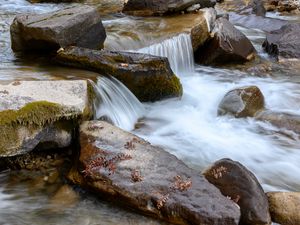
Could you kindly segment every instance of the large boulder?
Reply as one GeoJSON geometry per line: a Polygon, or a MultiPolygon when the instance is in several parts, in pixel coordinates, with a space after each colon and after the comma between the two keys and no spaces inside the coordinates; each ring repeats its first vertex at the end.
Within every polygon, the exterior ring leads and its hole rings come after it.
{"type": "Polygon", "coordinates": [[[57,56],[57,61],[65,65],[79,67],[95,71],[105,75],[109,75],[115,77],[125,85],[140,101],[154,101],[169,97],[177,97],[182,95],[182,87],[178,78],[174,74],[171,69],[167,58],[138,53],[124,52],[120,52],[104,50],[99,51],[75,47],[70,47],[59,52],[57,56]]]}
{"type": "Polygon", "coordinates": [[[232,90],[227,93],[226,94],[220,103],[218,109],[218,115],[221,115],[230,114],[238,118],[243,117],[252,117],[259,112],[263,110],[264,110],[264,97],[259,88],[255,86],[246,86],[248,87],[243,87],[232,90]]]}
{"type": "Polygon", "coordinates": [[[71,170],[68,176],[72,182],[97,193],[122,205],[128,206],[145,214],[151,216],[165,220],[174,224],[187,224],[225,225],[238,224],[240,214],[239,209],[236,204],[221,194],[218,189],[208,182],[204,177],[188,167],[174,156],[160,148],[152,146],[151,144],[140,138],[102,121],[89,121],[82,124],[80,128],[80,144],[81,148],[79,158],[78,167],[71,170]]]}
{"type": "Polygon", "coordinates": [[[286,58],[300,58],[300,23],[295,23],[297,24],[288,24],[284,26],[277,30],[272,31],[268,33],[266,39],[263,44],[263,48],[271,55],[277,58],[281,57],[286,58]]]}
{"type": "Polygon", "coordinates": [[[94,49],[102,49],[106,34],[99,13],[92,7],[85,5],[75,6],[58,11],[42,14],[25,14],[17,16],[14,20],[11,26],[11,33],[12,49],[15,51],[20,51],[33,50],[42,51],[57,50],[61,47],[65,47],[70,45],[84,47],[94,49]]]}
{"type": "Polygon", "coordinates": [[[163,0],[165,1],[157,0],[128,0],[124,7],[123,12],[131,15],[140,16],[147,16],[160,15],[169,14],[171,13],[183,11],[189,8],[194,5],[201,5],[198,7],[194,7],[195,9],[202,8],[210,7],[214,7],[214,6],[216,2],[212,0],[163,0]]]}
{"type": "Polygon", "coordinates": [[[271,216],[273,221],[282,225],[293,225],[300,224],[300,192],[269,192],[267,194],[269,202],[271,216]]]}
{"type": "Polygon", "coordinates": [[[220,64],[238,62],[243,62],[248,61],[254,58],[256,52],[255,49],[247,37],[233,26],[227,19],[221,17],[216,20],[214,28],[212,32],[214,37],[205,44],[195,52],[195,58],[196,62],[203,64],[220,64]]]}
{"type": "Polygon", "coordinates": [[[92,114],[91,93],[91,88],[88,81],[80,80],[76,81],[18,81],[5,85],[0,85],[0,157],[18,155],[26,153],[32,150],[38,146],[41,148],[60,148],[69,146],[72,140],[74,128],[78,120],[91,118],[92,114]]]}
{"type": "Polygon", "coordinates": [[[215,163],[203,173],[205,177],[208,181],[216,186],[222,193],[224,195],[229,197],[239,205],[241,209],[241,216],[240,225],[267,225],[271,224],[271,218],[269,213],[269,209],[268,200],[261,186],[255,176],[246,168],[238,162],[227,159],[221,159],[215,163]]]}

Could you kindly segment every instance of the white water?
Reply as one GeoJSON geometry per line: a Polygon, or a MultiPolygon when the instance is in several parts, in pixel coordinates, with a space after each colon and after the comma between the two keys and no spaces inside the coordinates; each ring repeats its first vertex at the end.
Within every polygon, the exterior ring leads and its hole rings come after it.
{"type": "Polygon", "coordinates": [[[137,52],[149,54],[159,56],[168,57],[170,65],[174,73],[177,74],[193,72],[194,71],[194,67],[193,50],[190,35],[188,34],[182,34],[166,40],[160,43],[156,44],[137,50],[137,52]]]}
{"type": "MultiPolygon", "coordinates": [[[[267,108],[274,110],[285,111],[300,115],[300,85],[284,79],[250,77],[248,74],[238,71],[198,66],[192,74],[190,63],[182,63],[183,57],[175,57],[181,50],[177,47],[185,44],[178,44],[179,39],[171,39],[160,44],[143,49],[143,52],[168,57],[172,65],[180,65],[180,75],[184,93],[182,99],[167,100],[147,105],[147,112],[144,122],[145,126],[135,132],[154,144],[162,146],[183,160],[193,168],[200,170],[217,160],[226,157],[240,162],[250,169],[258,178],[266,190],[300,190],[300,169],[299,165],[300,159],[300,144],[298,135],[283,129],[276,128],[266,123],[256,121],[252,119],[236,119],[228,116],[222,117],[217,117],[217,107],[226,92],[234,88],[249,85],[257,85],[262,91],[265,97],[267,108]]],[[[257,36],[251,37],[252,39],[263,38],[262,33],[257,36]]]]}
{"type": "Polygon", "coordinates": [[[130,130],[134,129],[134,126],[138,119],[142,117],[144,113],[144,107],[134,95],[120,82],[115,78],[112,77],[108,78],[104,77],[100,77],[94,87],[97,96],[95,104],[96,112],[96,119],[103,117],[107,118],[115,125],[125,130],[130,130]]]}

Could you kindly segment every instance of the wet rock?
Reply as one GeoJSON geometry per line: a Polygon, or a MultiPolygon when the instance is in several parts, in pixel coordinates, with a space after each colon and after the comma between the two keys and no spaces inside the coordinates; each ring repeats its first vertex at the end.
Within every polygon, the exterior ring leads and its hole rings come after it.
{"type": "Polygon", "coordinates": [[[282,112],[278,112],[269,110],[265,110],[258,113],[255,118],[259,120],[266,121],[277,127],[293,131],[296,133],[300,134],[300,116],[298,115],[282,112]]]}
{"type": "Polygon", "coordinates": [[[257,16],[265,16],[266,12],[266,9],[264,7],[264,2],[260,0],[252,0],[250,4],[252,8],[252,13],[256,15],[257,16]]]}
{"type": "Polygon", "coordinates": [[[285,25],[289,23],[289,21],[285,20],[278,19],[265,17],[257,16],[253,14],[247,15],[241,15],[236,13],[230,12],[229,13],[230,20],[233,24],[242,26],[248,28],[255,29],[259,29],[268,32],[278,29],[285,25]]]}
{"type": "Polygon", "coordinates": [[[79,6],[74,6],[58,11],[42,14],[26,14],[17,16],[14,20],[11,26],[11,33],[12,49],[15,51],[29,51],[33,50],[42,51],[57,50],[61,47],[65,47],[70,45],[84,47],[94,49],[98,49],[102,48],[106,35],[99,13],[92,7],[84,5],[79,6]]]}
{"type": "Polygon", "coordinates": [[[157,0],[128,0],[124,7],[123,12],[127,14],[138,16],[154,16],[167,14],[179,12],[183,11],[192,6],[192,5],[199,4],[201,8],[214,7],[214,6],[216,2],[212,0],[176,0],[178,1],[170,0],[163,0],[165,1],[157,0]]]}
{"type": "Polygon", "coordinates": [[[269,202],[271,217],[272,217],[272,221],[278,223],[282,225],[293,225],[300,224],[300,192],[269,192],[267,194],[269,202]]]}
{"type": "Polygon", "coordinates": [[[277,30],[272,31],[268,34],[267,35],[266,39],[263,44],[263,48],[271,55],[277,58],[281,57],[286,58],[300,58],[300,23],[296,24],[289,24],[284,26],[277,30]]]}
{"type": "Polygon", "coordinates": [[[89,82],[84,80],[79,80],[75,81],[21,81],[14,82],[4,85],[0,85],[0,157],[14,156],[27,153],[35,148],[48,148],[50,147],[61,148],[69,146],[72,140],[74,129],[78,120],[91,118],[93,111],[91,101],[91,91],[89,82]]]}
{"type": "Polygon", "coordinates": [[[264,2],[265,6],[268,10],[269,11],[287,12],[290,12],[300,8],[300,3],[298,1],[290,0],[269,0],[264,2]]]}
{"type": "Polygon", "coordinates": [[[228,196],[241,207],[241,218],[239,224],[244,225],[251,225],[255,224],[266,225],[271,224],[271,220],[269,212],[269,207],[267,197],[264,192],[261,186],[256,178],[249,170],[239,163],[235,161],[228,159],[221,159],[215,163],[203,173],[205,177],[209,182],[213,184],[221,191],[224,196],[228,196]]]}
{"type": "Polygon", "coordinates": [[[64,209],[68,207],[74,207],[77,203],[79,199],[79,195],[73,190],[73,188],[68,185],[63,185],[63,186],[59,188],[59,189],[55,194],[50,201],[51,204],[55,206],[54,210],[56,211],[64,209]]]}
{"type": "Polygon", "coordinates": [[[251,117],[255,116],[255,114],[263,110],[264,108],[264,97],[259,88],[255,86],[248,86],[229,91],[224,97],[219,105],[218,110],[218,115],[221,115],[230,114],[238,118],[243,117],[251,117]]]}
{"type": "Polygon", "coordinates": [[[109,75],[113,76],[123,83],[141,101],[155,101],[170,97],[177,97],[182,95],[182,87],[178,78],[174,74],[171,69],[167,58],[138,53],[124,52],[120,52],[104,50],[99,51],[74,47],[70,47],[58,53],[57,58],[58,62],[67,65],[84,68],[98,72],[104,75],[109,75]]]}
{"type": "Polygon", "coordinates": [[[220,64],[238,62],[243,62],[248,61],[254,58],[256,52],[255,49],[247,37],[233,26],[229,21],[224,18],[218,18],[216,21],[215,26],[212,32],[214,37],[206,43],[203,47],[198,49],[195,53],[195,58],[196,62],[203,64],[220,64]]]}
{"type": "Polygon", "coordinates": [[[82,124],[80,128],[80,142],[81,148],[78,167],[73,169],[68,176],[71,181],[84,187],[92,190],[100,195],[104,195],[106,199],[111,199],[122,205],[126,205],[147,215],[163,219],[176,224],[204,224],[225,225],[238,224],[240,211],[237,206],[231,201],[224,196],[212,185],[206,181],[204,177],[188,167],[174,156],[160,148],[154,146],[140,138],[111,125],[105,122],[97,121],[89,121],[82,124]]]}

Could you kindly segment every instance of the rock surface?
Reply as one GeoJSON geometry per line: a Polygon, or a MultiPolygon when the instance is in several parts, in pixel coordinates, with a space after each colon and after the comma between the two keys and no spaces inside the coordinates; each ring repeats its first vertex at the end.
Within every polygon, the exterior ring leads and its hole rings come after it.
{"type": "Polygon", "coordinates": [[[219,105],[218,110],[218,115],[221,115],[230,114],[238,118],[243,117],[251,117],[255,116],[255,114],[263,110],[264,108],[264,97],[259,88],[255,86],[248,86],[229,91],[224,97],[219,105]]]}
{"type": "Polygon", "coordinates": [[[263,44],[263,48],[271,55],[276,57],[277,58],[281,57],[286,58],[300,58],[300,23],[296,23],[298,24],[289,24],[281,27],[280,29],[272,31],[268,34],[267,35],[266,39],[263,44]]]}
{"type": "Polygon", "coordinates": [[[282,225],[293,225],[300,224],[300,192],[269,192],[267,194],[269,202],[271,216],[273,221],[282,225]]]}
{"type": "Polygon", "coordinates": [[[174,74],[171,69],[167,58],[148,55],[139,53],[121,52],[103,50],[99,51],[74,47],[70,47],[58,53],[57,59],[61,64],[84,68],[98,72],[104,75],[109,75],[115,77],[120,81],[141,101],[155,101],[170,97],[177,97],[182,95],[182,87],[178,78],[174,74]]]}
{"type": "Polygon", "coordinates": [[[218,18],[215,23],[213,31],[213,38],[206,43],[203,47],[198,49],[195,54],[195,58],[196,62],[203,64],[220,64],[238,62],[243,62],[248,61],[254,58],[256,52],[255,49],[247,37],[233,26],[229,21],[224,18],[218,18]]]}
{"type": "Polygon", "coordinates": [[[26,51],[28,50],[43,51],[57,50],[61,47],[65,47],[70,45],[96,49],[102,48],[106,35],[99,13],[92,7],[83,5],[81,6],[74,6],[58,11],[42,14],[26,14],[17,16],[14,20],[11,26],[11,33],[12,49],[15,51],[26,51]]]}
{"type": "Polygon", "coordinates": [[[269,110],[265,110],[260,112],[254,117],[259,120],[266,121],[277,127],[293,131],[294,132],[300,134],[300,117],[299,115],[282,112],[278,112],[269,110]]]}
{"type": "Polygon", "coordinates": [[[160,15],[183,11],[196,4],[200,4],[200,7],[203,8],[210,7],[214,7],[214,6],[216,2],[212,0],[163,0],[165,1],[157,0],[128,0],[128,1],[125,5],[123,11],[124,12],[131,15],[140,16],[147,16],[160,15]]]}
{"type": "Polygon", "coordinates": [[[68,176],[71,181],[84,187],[92,190],[100,195],[104,195],[106,199],[111,199],[119,203],[124,204],[147,215],[163,219],[175,224],[190,224],[225,225],[238,224],[240,213],[238,208],[235,204],[220,193],[213,185],[206,181],[204,177],[188,167],[174,156],[160,148],[154,146],[140,138],[111,125],[105,122],[97,121],[89,121],[82,124],[80,128],[80,144],[81,148],[78,165],[78,168],[73,168],[68,176]]]}
{"type": "Polygon", "coordinates": [[[70,145],[72,139],[74,124],[78,119],[86,119],[92,117],[92,107],[90,103],[90,90],[88,81],[80,80],[76,81],[18,81],[5,85],[0,85],[0,157],[7,156],[12,156],[26,153],[38,146],[42,148],[57,147],[61,148],[70,145]]]}
{"type": "Polygon", "coordinates": [[[207,169],[204,173],[205,178],[211,183],[215,185],[221,191],[223,195],[228,196],[240,206],[241,210],[241,214],[240,225],[266,225],[271,224],[271,218],[269,212],[269,207],[267,197],[264,192],[261,186],[256,178],[249,170],[239,163],[235,161],[228,159],[221,159],[213,164],[211,167],[207,169]]]}

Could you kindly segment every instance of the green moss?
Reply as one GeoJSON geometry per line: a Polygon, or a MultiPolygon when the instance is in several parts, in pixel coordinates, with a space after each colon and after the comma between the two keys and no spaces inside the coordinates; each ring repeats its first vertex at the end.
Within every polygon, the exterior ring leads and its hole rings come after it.
{"type": "Polygon", "coordinates": [[[39,102],[28,103],[22,108],[18,110],[7,110],[0,112],[0,154],[14,154],[14,150],[20,145],[19,135],[20,137],[20,128],[26,126],[26,130],[29,134],[34,132],[38,129],[42,127],[46,124],[52,124],[60,120],[65,120],[76,119],[79,115],[75,111],[71,110],[67,110],[58,104],[45,101],[37,101],[39,102]]]}

